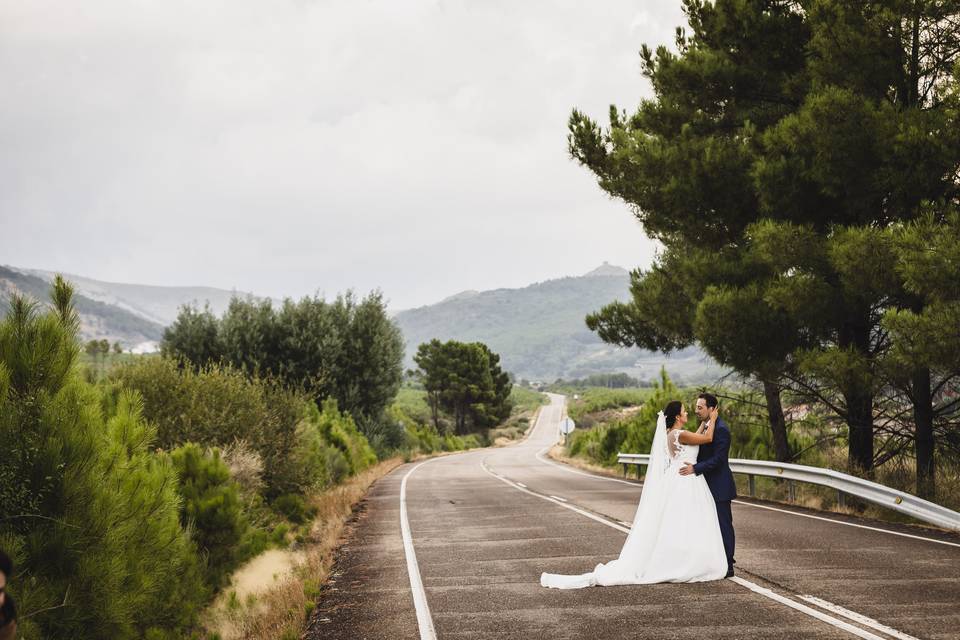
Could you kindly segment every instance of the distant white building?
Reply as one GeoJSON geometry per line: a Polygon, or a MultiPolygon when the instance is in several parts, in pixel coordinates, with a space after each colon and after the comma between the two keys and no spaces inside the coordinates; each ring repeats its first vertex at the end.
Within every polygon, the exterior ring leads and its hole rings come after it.
{"type": "Polygon", "coordinates": [[[146,341],[138,344],[131,348],[129,352],[136,354],[141,354],[154,353],[160,350],[159,342],[155,341],[146,341]]]}

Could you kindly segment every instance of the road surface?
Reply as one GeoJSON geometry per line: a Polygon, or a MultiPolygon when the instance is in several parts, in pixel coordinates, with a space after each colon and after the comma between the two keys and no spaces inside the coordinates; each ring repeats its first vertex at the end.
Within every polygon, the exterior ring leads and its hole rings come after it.
{"type": "MultiPolygon", "coordinates": [[[[886,638],[960,639],[960,536],[742,499],[732,505],[737,541],[737,577],[708,583],[599,587],[566,591],[541,588],[540,572],[582,573],[617,556],[633,518],[641,488],[637,482],[591,475],[546,458],[543,453],[557,440],[558,426],[564,413],[563,396],[552,395],[526,440],[508,447],[470,451],[402,465],[376,483],[360,505],[305,637],[328,640],[423,639],[581,639],[886,638]]],[[[696,544],[697,532],[690,532],[690,544],[696,544]]]]}

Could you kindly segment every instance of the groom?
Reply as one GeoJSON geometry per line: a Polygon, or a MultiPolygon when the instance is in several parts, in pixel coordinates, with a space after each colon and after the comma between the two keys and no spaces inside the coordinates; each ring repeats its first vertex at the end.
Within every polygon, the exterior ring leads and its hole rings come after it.
{"type": "MultiPolygon", "coordinates": [[[[735,484],[728,462],[728,456],[731,440],[730,430],[724,420],[717,418],[712,443],[700,446],[696,464],[686,463],[680,471],[681,475],[695,474],[704,476],[714,498],[728,566],[726,577],[733,577],[735,538],[732,520],[731,501],[737,497],[735,484]]],[[[702,422],[710,418],[710,411],[719,405],[717,398],[709,393],[700,393],[696,403],[696,414],[702,422]]]]}

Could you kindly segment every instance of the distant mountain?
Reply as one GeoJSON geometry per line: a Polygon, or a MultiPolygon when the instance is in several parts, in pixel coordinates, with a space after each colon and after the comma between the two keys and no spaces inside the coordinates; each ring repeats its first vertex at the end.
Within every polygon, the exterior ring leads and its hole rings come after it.
{"type": "Polygon", "coordinates": [[[695,347],[666,358],[663,354],[632,348],[621,348],[603,343],[585,324],[586,315],[614,301],[629,299],[629,272],[622,268],[605,263],[583,276],[554,279],[517,289],[499,289],[481,292],[469,291],[447,298],[436,304],[399,312],[394,317],[404,334],[407,343],[406,367],[415,367],[412,358],[419,344],[437,338],[443,340],[482,341],[501,356],[503,367],[520,378],[549,381],[559,378],[578,378],[594,373],[622,371],[645,380],[655,377],[661,365],[682,382],[690,383],[711,380],[722,373],[722,369],[695,347]]]}
{"type": "MultiPolygon", "coordinates": [[[[412,359],[418,345],[434,338],[484,342],[501,355],[503,367],[520,378],[550,382],[558,378],[582,378],[594,373],[624,372],[644,380],[655,378],[663,364],[677,382],[689,384],[712,381],[724,371],[695,347],[666,357],[662,354],[607,345],[585,326],[586,315],[615,300],[629,300],[629,271],[606,263],[582,276],[553,279],[522,288],[485,291],[464,291],[428,306],[397,312],[393,317],[404,333],[406,344],[406,367],[414,367],[412,359]]],[[[181,305],[209,303],[212,311],[221,316],[233,295],[247,296],[251,294],[207,287],[168,287],[104,282],[75,275],[63,274],[76,288],[75,302],[81,321],[81,340],[105,339],[142,352],[156,349],[164,328],[174,321],[181,305]]],[[[5,314],[7,294],[18,291],[46,304],[54,272],[0,266],[0,315],[5,314]]]]}
{"type": "Polygon", "coordinates": [[[583,277],[612,276],[621,276],[629,278],[629,271],[621,267],[604,262],[601,266],[585,274],[583,277]]]}
{"type": "MultiPolygon", "coordinates": [[[[227,309],[232,296],[249,297],[257,297],[250,293],[198,286],[179,287],[116,283],[100,281],[72,274],[63,274],[84,296],[122,308],[134,314],[167,327],[174,322],[182,305],[193,303],[201,307],[208,302],[212,311],[218,317],[227,309]]],[[[53,281],[55,272],[39,270],[20,270],[48,281],[53,281]]]]}
{"type": "MultiPolygon", "coordinates": [[[[74,298],[74,304],[79,316],[81,339],[85,341],[92,339],[106,339],[113,343],[119,341],[125,349],[133,349],[139,351],[151,351],[162,337],[163,325],[125,308],[86,296],[78,286],[74,298]]],[[[5,315],[8,310],[7,300],[10,294],[17,293],[25,295],[42,304],[49,304],[51,287],[48,280],[33,274],[12,268],[0,266],[0,315],[5,315]]]]}
{"type": "MultiPolygon", "coordinates": [[[[227,308],[232,296],[257,297],[247,293],[207,287],[173,287],[105,282],[73,274],[62,274],[76,289],[75,301],[81,322],[81,339],[85,341],[92,339],[108,339],[112,342],[119,341],[127,349],[138,351],[151,351],[157,349],[164,327],[174,323],[182,304],[195,304],[201,307],[208,303],[214,315],[220,316],[227,308]]],[[[24,293],[45,304],[49,299],[50,285],[56,273],[51,271],[0,266],[0,315],[6,312],[6,296],[15,290],[24,293]]]]}

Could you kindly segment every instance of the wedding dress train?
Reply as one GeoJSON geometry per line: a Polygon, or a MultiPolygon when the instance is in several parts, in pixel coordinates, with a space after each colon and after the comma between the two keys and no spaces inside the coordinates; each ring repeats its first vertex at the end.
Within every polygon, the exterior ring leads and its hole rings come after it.
{"type": "Polygon", "coordinates": [[[562,589],[573,589],[599,585],[603,586],[668,582],[697,582],[723,579],[727,571],[727,561],[717,517],[716,505],[705,479],[698,475],[682,476],[678,473],[684,462],[696,463],[699,446],[680,443],[679,438],[682,429],[666,430],[665,415],[660,412],[641,496],[631,529],[618,558],[595,566],[592,572],[576,575],[542,573],[541,586],[562,589]]]}

